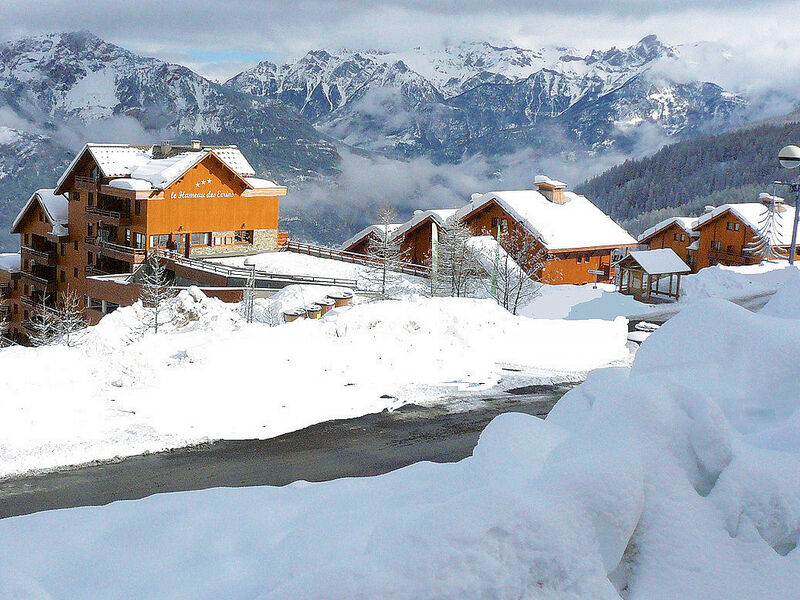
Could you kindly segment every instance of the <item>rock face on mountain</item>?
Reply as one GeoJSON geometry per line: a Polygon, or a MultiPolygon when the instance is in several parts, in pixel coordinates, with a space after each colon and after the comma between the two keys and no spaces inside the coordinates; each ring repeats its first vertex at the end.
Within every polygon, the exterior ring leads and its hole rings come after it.
{"type": "Polygon", "coordinates": [[[568,48],[523,49],[472,43],[436,51],[417,50],[401,53],[350,51],[311,51],[298,61],[279,66],[265,61],[227,81],[228,87],[263,97],[281,99],[329,134],[354,146],[406,156],[427,156],[452,163],[471,153],[500,154],[521,148],[602,150],[613,147],[623,151],[635,144],[641,130],[649,127],[664,136],[680,138],[723,129],[738,118],[747,102],[711,82],[677,81],[669,77],[670,67],[681,64],[681,49],[662,44],[655,36],[648,36],[629,48],[594,51],[586,56],[568,48]]]}

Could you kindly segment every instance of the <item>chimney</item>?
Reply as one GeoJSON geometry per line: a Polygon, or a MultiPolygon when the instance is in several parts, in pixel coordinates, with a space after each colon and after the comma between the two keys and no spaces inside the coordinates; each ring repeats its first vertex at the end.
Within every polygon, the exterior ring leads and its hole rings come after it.
{"type": "Polygon", "coordinates": [[[155,144],[152,148],[152,156],[157,159],[164,158],[168,157],[172,149],[172,144],[170,140],[166,140],[161,142],[161,144],[155,144]]]}
{"type": "Polygon", "coordinates": [[[548,177],[543,175],[536,175],[534,182],[538,192],[542,194],[547,200],[555,204],[562,205],[566,203],[567,199],[564,194],[567,185],[564,183],[556,180],[552,180],[548,177]]]}
{"type": "Polygon", "coordinates": [[[191,140],[191,149],[194,151],[198,151],[202,149],[202,145],[201,140],[196,139],[192,139],[194,140],[191,140]]]}

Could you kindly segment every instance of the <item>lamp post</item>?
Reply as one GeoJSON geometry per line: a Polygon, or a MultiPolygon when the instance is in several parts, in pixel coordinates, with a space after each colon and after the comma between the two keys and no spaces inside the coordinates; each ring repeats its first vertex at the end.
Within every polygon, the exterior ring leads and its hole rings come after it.
{"type": "MultiPolygon", "coordinates": [[[[795,194],[795,216],[793,226],[791,244],[790,248],[789,263],[793,265],[795,260],[796,252],[796,244],[798,229],[798,219],[800,219],[800,182],[797,181],[793,182],[775,182],[776,184],[788,186],[795,194]]],[[[800,166],[800,147],[793,145],[788,145],[780,150],[778,157],[781,166],[788,169],[794,169],[800,166]]]]}

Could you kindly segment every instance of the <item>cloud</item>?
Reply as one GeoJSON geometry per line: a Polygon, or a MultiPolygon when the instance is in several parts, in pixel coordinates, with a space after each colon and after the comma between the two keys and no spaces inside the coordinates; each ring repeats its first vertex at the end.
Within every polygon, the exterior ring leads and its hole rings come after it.
{"type": "Polygon", "coordinates": [[[254,2],[247,0],[210,1],[110,0],[105,2],[68,0],[5,0],[0,25],[0,38],[6,39],[34,33],[88,29],[109,40],[144,53],[164,58],[190,56],[198,50],[227,53],[223,60],[194,59],[185,61],[215,78],[224,78],[261,55],[274,61],[299,56],[314,48],[364,47],[397,50],[416,46],[435,46],[465,40],[480,40],[534,47],[553,44],[587,49],[629,45],[651,32],[672,43],[706,40],[727,43],[749,55],[771,45],[784,45],[783,55],[787,60],[792,54],[794,31],[785,25],[800,20],[800,3],[793,0],[685,0],[679,3],[668,0],[599,2],[595,0],[529,0],[445,0],[434,2],[418,0],[375,0],[369,3],[358,0],[289,0],[282,2],[254,2]]]}

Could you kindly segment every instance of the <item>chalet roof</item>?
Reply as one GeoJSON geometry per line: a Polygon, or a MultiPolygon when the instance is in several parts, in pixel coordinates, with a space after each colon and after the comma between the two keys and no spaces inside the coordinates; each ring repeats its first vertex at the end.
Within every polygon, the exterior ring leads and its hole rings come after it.
{"type": "Polygon", "coordinates": [[[430,217],[439,227],[444,226],[447,220],[457,212],[457,209],[431,209],[429,210],[422,210],[416,211],[411,219],[400,225],[398,229],[392,233],[396,237],[403,235],[430,217]]]}
{"type": "Polygon", "coordinates": [[[19,272],[21,264],[20,252],[14,253],[0,253],[0,270],[8,272],[19,272]]]}
{"type": "MultiPolygon", "coordinates": [[[[732,213],[742,221],[748,227],[757,232],[760,228],[768,210],[767,206],[759,202],[724,204],[707,213],[700,216],[697,220],[695,227],[699,228],[728,212],[732,213]]],[[[792,232],[795,215],[795,209],[784,204],[780,216],[776,221],[776,227],[773,233],[774,237],[771,243],[778,245],[787,246],[791,244],[792,232]]],[[[800,240],[800,232],[798,232],[798,240],[800,240]]]]}
{"type": "Polygon", "coordinates": [[[657,275],[675,273],[687,273],[691,271],[690,267],[670,248],[636,251],[630,251],[629,255],[620,262],[628,260],[633,260],[647,273],[651,275],[657,275]]]}
{"type": "Polygon", "coordinates": [[[33,204],[38,202],[42,206],[47,221],[56,229],[67,227],[68,219],[68,201],[64,196],[55,194],[53,189],[39,189],[32,194],[26,203],[17,215],[12,224],[11,229],[11,233],[17,233],[16,229],[29,209],[33,204]]]}
{"type": "Polygon", "coordinates": [[[553,251],[600,247],[619,247],[636,245],[636,240],[585,197],[569,191],[563,192],[566,202],[559,204],[552,202],[537,190],[519,190],[515,191],[498,191],[474,196],[472,202],[457,211],[456,217],[462,219],[492,201],[496,202],[549,250],[553,251]]]}
{"type": "Polygon", "coordinates": [[[113,180],[120,179],[135,179],[139,182],[128,184],[132,187],[124,187],[124,183],[117,181],[114,186],[124,189],[163,189],[168,186],[208,155],[213,154],[252,187],[259,189],[278,186],[272,182],[254,177],[255,171],[239,149],[235,146],[205,147],[199,150],[180,148],[175,152],[165,155],[154,156],[154,146],[136,146],[124,144],[101,144],[89,143],[75,158],[59,179],[56,189],[60,188],[79,160],[87,153],[91,155],[104,176],[113,180]],[[144,187],[148,183],[150,187],[144,187]]]}
{"type": "MultiPolygon", "coordinates": [[[[383,234],[383,230],[384,226],[381,224],[373,224],[364,228],[348,239],[340,245],[340,249],[344,250],[360,242],[372,234],[376,235],[380,238],[383,234]]],[[[388,231],[391,236],[394,237],[394,232],[403,225],[402,223],[388,224],[388,231]]]]}
{"type": "Polygon", "coordinates": [[[640,243],[674,224],[676,224],[691,235],[698,235],[694,230],[694,225],[697,220],[697,217],[675,216],[661,221],[655,225],[647,229],[641,234],[637,238],[640,243]]]}

